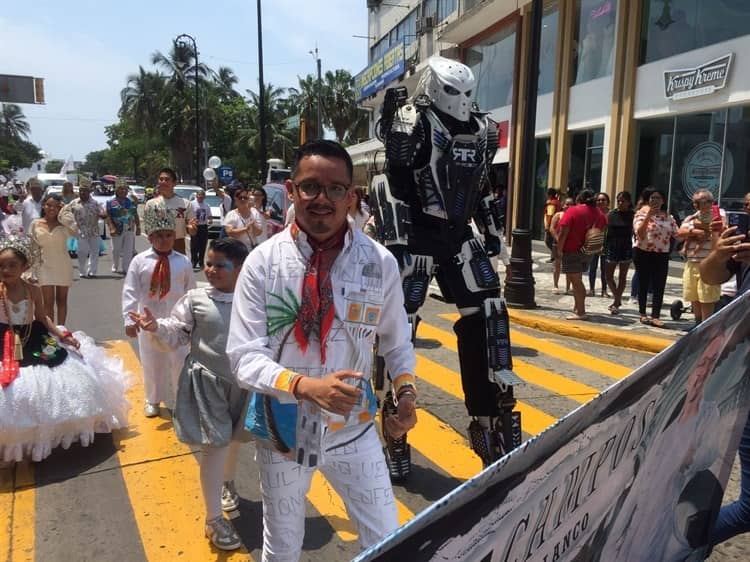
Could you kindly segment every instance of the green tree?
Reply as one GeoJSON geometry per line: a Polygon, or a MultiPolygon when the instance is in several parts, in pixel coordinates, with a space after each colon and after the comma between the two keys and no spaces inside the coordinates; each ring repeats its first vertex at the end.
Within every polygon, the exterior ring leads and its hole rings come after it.
{"type": "Polygon", "coordinates": [[[145,143],[147,150],[151,150],[152,140],[155,134],[159,117],[160,108],[164,100],[165,80],[163,75],[158,72],[147,72],[139,65],[139,73],[128,76],[126,86],[121,92],[121,102],[120,117],[131,119],[137,131],[146,133],[145,143]]]}
{"type": "Polygon", "coordinates": [[[0,135],[0,174],[7,176],[11,176],[13,171],[17,169],[31,167],[40,157],[40,149],[33,144],[27,141],[15,138],[7,137],[0,135]]]}
{"type": "MultiPolygon", "coordinates": [[[[287,116],[285,112],[285,104],[282,100],[286,89],[267,84],[264,91],[266,144],[268,149],[269,155],[279,157],[286,161],[291,154],[295,144],[294,138],[289,130],[285,128],[285,120],[287,116]]],[[[260,102],[259,96],[255,93],[248,90],[251,105],[255,111],[250,112],[250,128],[240,134],[248,146],[259,152],[260,146],[260,135],[259,114],[258,110],[260,102]]]]}
{"type": "Polygon", "coordinates": [[[305,118],[307,134],[307,139],[313,139],[317,137],[317,119],[318,89],[318,81],[313,75],[309,74],[305,78],[298,77],[298,88],[289,88],[289,97],[292,104],[300,115],[305,118]]]}
{"type": "Polygon", "coordinates": [[[59,173],[65,161],[56,159],[52,159],[47,161],[45,165],[45,173],[59,173]]]}
{"type": "Polygon", "coordinates": [[[0,111],[0,136],[23,140],[28,140],[31,130],[20,106],[15,104],[2,104],[0,111]]]}
{"type": "Polygon", "coordinates": [[[353,137],[356,143],[356,132],[361,123],[367,121],[367,114],[358,108],[355,101],[354,79],[348,71],[341,69],[333,71],[327,71],[325,77],[323,110],[324,114],[324,124],[334,130],[338,142],[351,142],[353,137]]]}

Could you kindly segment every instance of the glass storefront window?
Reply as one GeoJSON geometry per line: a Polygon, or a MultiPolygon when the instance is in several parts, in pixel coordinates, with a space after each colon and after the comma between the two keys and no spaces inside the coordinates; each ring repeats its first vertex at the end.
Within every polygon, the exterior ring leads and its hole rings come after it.
{"type": "Polygon", "coordinates": [[[482,110],[489,110],[508,105],[512,102],[513,87],[515,39],[515,24],[513,24],[477,44],[465,49],[465,64],[471,68],[475,76],[477,83],[475,90],[474,100],[482,110]]]}
{"type": "Polygon", "coordinates": [[[532,226],[532,231],[536,239],[544,239],[544,231],[543,214],[547,190],[549,186],[548,183],[551,141],[549,137],[537,138],[535,142],[534,188],[532,194],[532,218],[531,222],[532,226]]]}
{"type": "Polygon", "coordinates": [[[559,13],[559,8],[557,0],[546,4],[542,21],[539,68],[538,95],[546,94],[553,91],[556,65],[556,52],[558,31],[559,13]]]}
{"type": "Polygon", "coordinates": [[[613,66],[615,29],[617,6],[617,0],[576,0],[576,18],[577,24],[575,39],[577,46],[574,59],[574,83],[578,84],[598,78],[611,75],[613,66]]]}
{"type": "Polygon", "coordinates": [[[643,0],[640,62],[643,64],[744,35],[750,34],[750,3],[746,0],[643,0]]]}
{"type": "Polygon", "coordinates": [[[574,198],[582,189],[587,188],[597,192],[601,191],[601,183],[603,162],[604,128],[599,128],[590,130],[571,133],[570,144],[570,155],[568,177],[567,195],[574,198]]]}
{"type": "Polygon", "coordinates": [[[668,193],[670,211],[682,219],[693,211],[691,202],[693,194],[700,189],[709,189],[724,209],[739,209],[750,178],[750,107],[746,106],[667,118],[640,121],[639,126],[637,170],[636,177],[638,192],[650,184],[668,193]]]}

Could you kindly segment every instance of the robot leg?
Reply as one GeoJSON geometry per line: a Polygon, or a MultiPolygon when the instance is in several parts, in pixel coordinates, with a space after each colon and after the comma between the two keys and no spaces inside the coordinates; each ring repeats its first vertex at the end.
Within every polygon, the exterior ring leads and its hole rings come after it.
{"type": "Polygon", "coordinates": [[[469,414],[473,419],[469,427],[471,446],[486,466],[503,456],[521,443],[521,423],[520,412],[514,411],[516,403],[513,393],[513,386],[523,382],[512,371],[507,311],[502,298],[489,298],[484,300],[480,311],[460,318],[453,327],[457,335],[459,356],[466,406],[469,414]]]}
{"type": "MultiPolygon", "coordinates": [[[[405,305],[412,331],[412,341],[414,341],[419,320],[417,312],[425,300],[433,272],[433,259],[429,256],[405,254],[397,256],[401,268],[405,305]]],[[[391,386],[382,400],[381,415],[381,430],[385,443],[384,452],[391,479],[395,482],[405,480],[411,472],[411,456],[406,434],[399,438],[394,438],[389,434],[385,422],[386,416],[396,415],[396,405],[394,399],[394,391],[391,386]]],[[[384,366],[381,358],[376,358],[376,362],[380,362],[384,366]]]]}

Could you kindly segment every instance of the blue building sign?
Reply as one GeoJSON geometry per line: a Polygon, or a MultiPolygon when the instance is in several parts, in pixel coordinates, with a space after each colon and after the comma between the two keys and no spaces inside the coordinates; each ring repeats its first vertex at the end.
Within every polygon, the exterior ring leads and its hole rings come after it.
{"type": "Polygon", "coordinates": [[[405,70],[405,45],[403,40],[377,59],[354,78],[355,86],[355,95],[357,103],[375,93],[403,74],[405,70]]]}

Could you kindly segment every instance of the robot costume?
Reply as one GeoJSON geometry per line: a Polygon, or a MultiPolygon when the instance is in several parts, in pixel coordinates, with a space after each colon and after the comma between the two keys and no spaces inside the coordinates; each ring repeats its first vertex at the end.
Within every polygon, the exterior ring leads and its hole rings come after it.
{"type": "MultiPolygon", "coordinates": [[[[453,325],[457,338],[461,375],[466,407],[472,419],[468,430],[472,448],[487,466],[521,443],[520,412],[514,411],[513,386],[523,382],[513,373],[507,308],[500,294],[500,281],[488,257],[499,253],[502,209],[490,192],[487,171],[498,146],[498,127],[487,115],[472,108],[471,96],[475,81],[472,71],[462,63],[441,57],[432,57],[411,103],[407,103],[407,92],[405,87],[387,89],[376,133],[385,146],[386,159],[385,173],[374,176],[371,188],[371,201],[378,237],[394,254],[400,265],[405,305],[414,337],[419,319],[417,313],[425,300],[431,279],[435,277],[446,302],[455,303],[462,317],[453,325]],[[475,237],[470,226],[473,218],[484,238],[483,242],[475,237]]],[[[395,441],[382,427],[392,479],[403,479],[410,469],[410,451],[405,436],[395,441]]],[[[386,412],[394,408],[388,393],[382,405],[386,412]]],[[[376,377],[384,386],[385,376],[381,371],[376,377]]]]}

